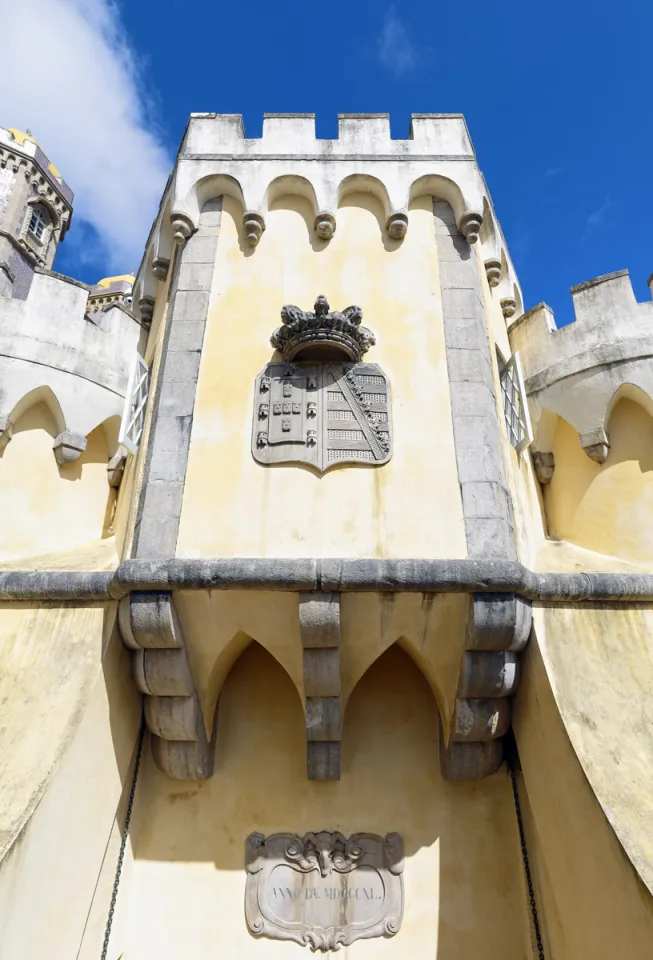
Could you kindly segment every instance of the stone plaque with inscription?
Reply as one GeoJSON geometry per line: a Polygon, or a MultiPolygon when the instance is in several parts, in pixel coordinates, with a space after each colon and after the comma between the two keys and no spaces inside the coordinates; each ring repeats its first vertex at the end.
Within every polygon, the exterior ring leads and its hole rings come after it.
{"type": "Polygon", "coordinates": [[[403,845],[399,834],[391,833],[384,838],[373,834],[360,833],[345,837],[342,833],[323,831],[300,836],[289,833],[278,833],[266,837],[259,833],[250,834],[246,842],[246,920],[251,934],[277,939],[288,939],[321,951],[336,950],[358,939],[394,935],[398,932],[403,914],[403,845]]]}

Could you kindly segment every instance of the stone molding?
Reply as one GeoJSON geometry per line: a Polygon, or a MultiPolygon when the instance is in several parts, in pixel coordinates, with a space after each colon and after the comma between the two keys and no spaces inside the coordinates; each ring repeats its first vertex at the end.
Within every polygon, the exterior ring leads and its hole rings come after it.
{"type": "Polygon", "coordinates": [[[150,593],[134,592],[119,603],[119,625],[124,644],[132,651],[132,671],[135,684],[145,698],[144,710],[146,723],[152,735],[152,753],[158,767],[172,779],[206,779],[213,773],[215,742],[207,737],[200,701],[193,680],[184,639],[171,594],[162,592],[150,593]]]}
{"type": "Polygon", "coordinates": [[[531,450],[531,457],[536,478],[540,484],[545,485],[551,482],[555,467],[554,453],[550,452],[531,450]]]}
{"type": "Polygon", "coordinates": [[[29,601],[40,600],[98,602],[121,599],[133,592],[173,592],[181,590],[257,590],[295,592],[372,592],[392,593],[415,592],[429,594],[486,592],[502,596],[513,593],[532,601],[561,604],[608,602],[623,604],[653,602],[653,574],[613,572],[545,573],[531,571],[517,561],[485,560],[363,559],[341,558],[320,559],[258,558],[229,558],[197,560],[170,557],[155,559],[127,559],[112,571],[0,570],[0,601],[29,601]]]}
{"type": "Polygon", "coordinates": [[[340,593],[303,592],[299,594],[299,612],[300,632],[303,651],[303,669],[307,750],[307,774],[309,780],[340,780],[342,709],[340,656],[340,593]]]}
{"type": "Polygon", "coordinates": [[[201,215],[199,229],[178,252],[171,285],[169,306],[158,375],[152,399],[151,431],[149,438],[132,550],[134,557],[162,557],[174,555],[181,512],[202,346],[207,316],[214,261],[221,221],[222,198],[206,202],[201,215]]]}
{"type": "MultiPolygon", "coordinates": [[[[476,220],[468,218],[465,240],[450,204],[434,200],[433,209],[441,282],[445,343],[450,390],[454,441],[469,559],[505,558],[516,561],[517,553],[511,502],[506,479],[492,365],[476,258],[466,244],[475,242],[476,220]]],[[[498,697],[496,691],[510,689],[505,678],[514,665],[494,658],[487,663],[478,654],[473,658],[464,658],[459,679],[459,692],[450,722],[449,743],[440,745],[442,774],[449,780],[479,779],[495,771],[502,761],[501,738],[510,727],[510,710],[505,693],[498,697]]],[[[488,619],[498,608],[475,598],[467,635],[466,650],[512,650],[511,639],[503,646],[487,646],[488,619]]],[[[505,605],[501,609],[503,632],[508,635],[518,627],[512,613],[505,605]]]]}

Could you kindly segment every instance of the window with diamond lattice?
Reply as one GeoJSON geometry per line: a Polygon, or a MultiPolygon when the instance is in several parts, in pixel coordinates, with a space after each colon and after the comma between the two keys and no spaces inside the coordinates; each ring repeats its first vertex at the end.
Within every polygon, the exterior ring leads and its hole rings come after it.
{"type": "Polygon", "coordinates": [[[508,438],[515,449],[520,452],[526,448],[532,441],[533,437],[526,395],[518,352],[513,354],[506,362],[497,350],[501,386],[502,402],[508,438]]]}
{"type": "Polygon", "coordinates": [[[47,215],[41,207],[36,206],[32,210],[28,226],[28,230],[38,241],[42,240],[44,232],[48,224],[48,219],[47,215]]]}
{"type": "Polygon", "coordinates": [[[146,405],[149,393],[150,375],[149,368],[141,356],[137,354],[130,378],[119,436],[119,442],[132,453],[136,453],[143,431],[146,405]]]}

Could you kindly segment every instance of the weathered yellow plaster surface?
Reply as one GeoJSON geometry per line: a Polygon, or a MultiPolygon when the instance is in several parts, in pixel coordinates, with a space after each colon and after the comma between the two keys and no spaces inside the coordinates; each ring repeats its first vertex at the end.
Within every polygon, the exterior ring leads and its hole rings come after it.
{"type": "MultiPolygon", "coordinates": [[[[113,616],[103,625],[104,612],[100,606],[72,609],[43,604],[36,610],[24,604],[0,608],[3,711],[0,750],[0,804],[4,858],[0,864],[0,960],[19,957],[31,960],[46,956],[55,960],[75,959],[86,935],[96,937],[92,955],[99,956],[109,900],[106,883],[101,887],[103,921],[88,928],[89,914],[124,784],[129,778],[129,766],[140,716],[139,697],[130,682],[129,657],[115,633],[102,661],[103,638],[112,628],[113,616]]],[[[115,847],[110,848],[109,874],[115,871],[115,847]]]]}
{"type": "Polygon", "coordinates": [[[431,201],[425,197],[414,202],[407,237],[402,243],[384,237],[382,209],[369,194],[348,195],[338,212],[338,229],[329,244],[314,238],[309,204],[296,196],[277,200],[268,216],[265,234],[256,250],[246,247],[237,229],[243,213],[233,201],[225,197],[209,317],[205,334],[177,551],[178,556],[326,556],[465,557],[466,551],[455,461],[431,201]],[[310,309],[319,293],[324,293],[335,310],[358,302],[379,343],[364,357],[380,365],[391,381],[395,440],[393,460],[381,468],[340,466],[319,477],[309,469],[292,466],[264,467],[254,461],[250,449],[254,377],[273,355],[269,340],[284,302],[310,309]]]}
{"type": "Polygon", "coordinates": [[[88,437],[86,451],[74,462],[63,467],[57,465],[52,449],[53,439],[58,432],[52,416],[43,402],[27,410],[15,425],[13,438],[6,448],[0,462],[0,497],[3,507],[3,518],[0,527],[0,560],[70,549],[100,538],[105,532],[110,496],[106,467],[108,458],[106,438],[102,427],[96,428],[88,437]]]}
{"type": "Polygon", "coordinates": [[[653,563],[653,547],[650,533],[653,520],[653,418],[638,404],[628,399],[621,399],[615,406],[608,425],[611,449],[607,460],[602,466],[591,460],[581,448],[577,434],[567,422],[559,418],[555,436],[554,451],[556,466],[553,478],[544,495],[551,532],[600,553],[611,554],[633,562],[653,563]]]}
{"type": "MultiPolygon", "coordinates": [[[[646,681],[636,678],[635,654],[641,658],[644,639],[633,637],[633,622],[621,629],[617,623],[621,610],[608,619],[605,628],[596,625],[606,616],[605,611],[557,611],[535,610],[536,639],[531,639],[513,719],[527,793],[525,799],[529,822],[529,852],[536,868],[537,894],[547,933],[549,954],[555,958],[612,960],[616,957],[649,957],[653,940],[653,901],[639,876],[650,882],[650,801],[651,763],[650,732],[646,732],[646,681]],[[609,624],[614,639],[605,635],[609,624]],[[649,855],[648,866],[640,858],[649,855]]],[[[641,669],[651,675],[646,660],[641,669]]]]}
{"type": "Polygon", "coordinates": [[[441,780],[438,764],[437,707],[428,686],[410,660],[395,647],[383,656],[360,681],[349,700],[345,716],[343,776],[340,782],[312,783],[306,780],[304,728],[300,698],[284,671],[256,644],[237,661],[223,690],[215,776],[204,783],[171,783],[146,760],[133,834],[134,862],[124,960],[170,960],[184,954],[202,960],[214,958],[218,944],[221,959],[301,957],[300,947],[275,940],[253,940],[244,925],[244,841],[249,832],[304,831],[319,829],[402,833],[405,845],[405,916],[397,937],[356,942],[342,954],[373,958],[418,958],[444,960],[481,956],[496,960],[525,960],[526,923],[518,843],[507,777],[501,773],[477,785],[450,785],[441,780]]]}

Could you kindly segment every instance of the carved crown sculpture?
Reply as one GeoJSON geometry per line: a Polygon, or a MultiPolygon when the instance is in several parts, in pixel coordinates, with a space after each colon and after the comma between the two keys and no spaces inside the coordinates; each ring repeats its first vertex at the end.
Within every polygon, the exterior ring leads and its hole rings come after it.
{"type": "Polygon", "coordinates": [[[358,362],[370,347],[377,343],[371,330],[361,325],[362,311],[360,307],[353,305],[340,312],[330,310],[330,306],[324,295],[319,295],[315,303],[313,312],[304,311],[294,305],[286,305],[281,309],[282,326],[275,330],[271,338],[271,345],[278,350],[286,361],[295,359],[318,360],[342,359],[343,355],[351,361],[358,362]]]}

